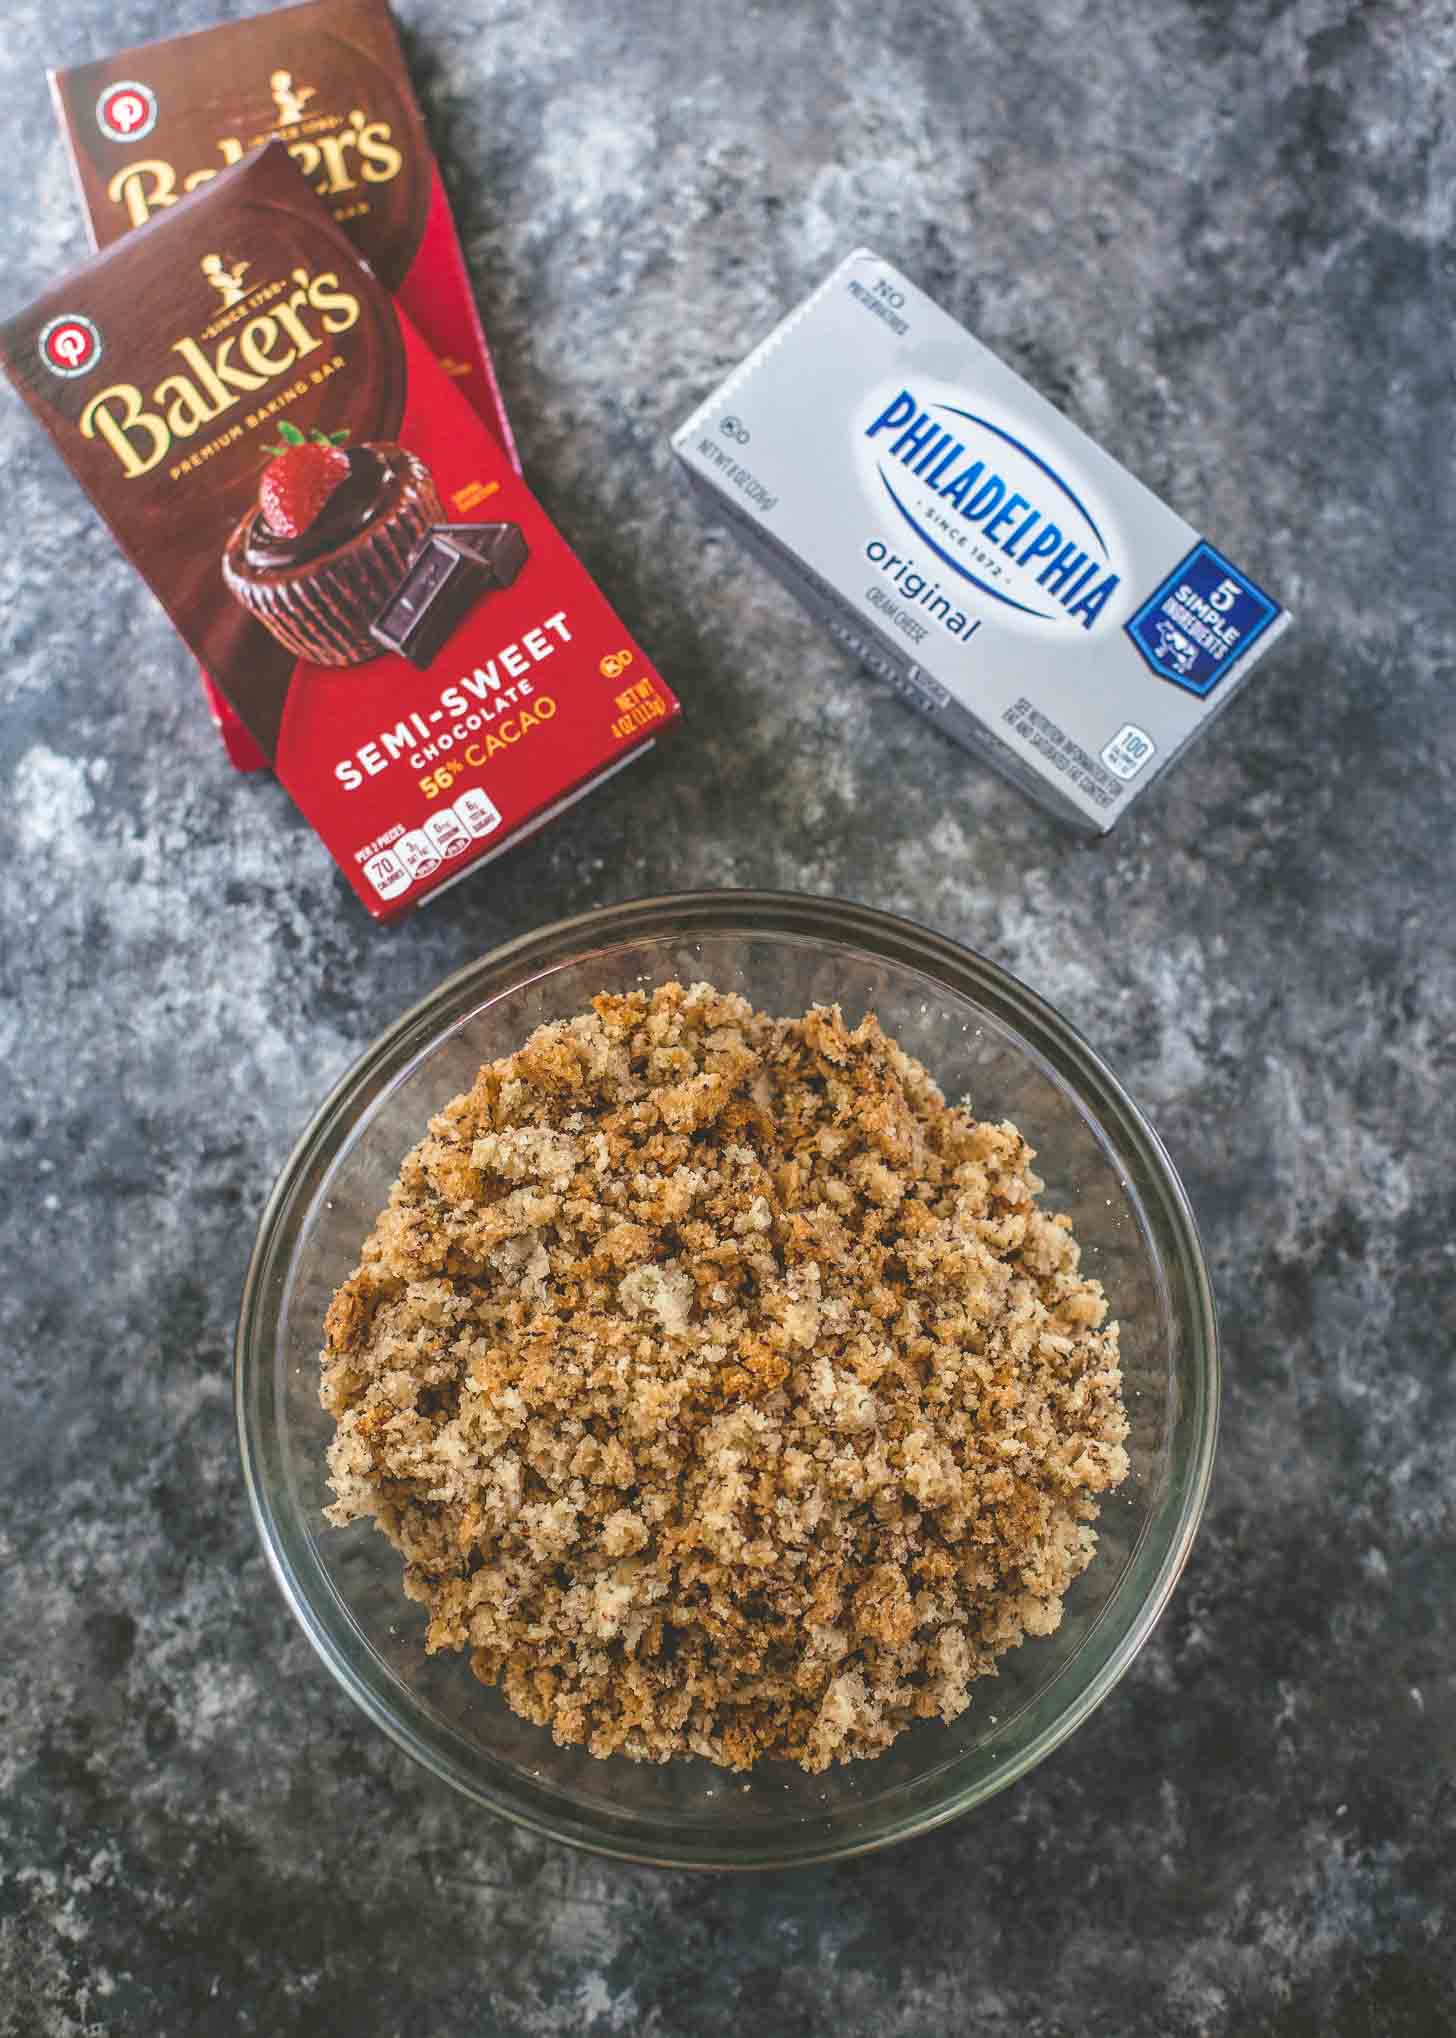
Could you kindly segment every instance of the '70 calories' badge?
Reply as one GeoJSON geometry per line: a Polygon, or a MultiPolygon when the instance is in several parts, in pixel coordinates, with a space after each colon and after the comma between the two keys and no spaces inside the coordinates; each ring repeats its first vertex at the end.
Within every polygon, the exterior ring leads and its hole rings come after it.
{"type": "Polygon", "coordinates": [[[1279,615],[1279,605],[1208,543],[1200,541],[1123,627],[1153,672],[1200,698],[1206,697],[1279,615]]]}

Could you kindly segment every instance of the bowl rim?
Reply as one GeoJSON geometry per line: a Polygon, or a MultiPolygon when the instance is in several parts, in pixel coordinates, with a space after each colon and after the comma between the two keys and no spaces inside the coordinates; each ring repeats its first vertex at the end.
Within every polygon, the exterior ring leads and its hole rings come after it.
{"type": "Polygon", "coordinates": [[[933,1830],[1000,1793],[1050,1755],[1098,1707],[1128,1670],[1167,1605],[1191,1549],[1207,1499],[1217,1442],[1221,1373],[1216,1305],[1192,1205],[1163,1142],[1106,1062],[1057,1010],[996,961],[906,917],[829,895],[728,887],[660,893],[590,908],[512,938],[452,972],[368,1044],[333,1085],[288,1153],[262,1211],[242,1290],[234,1348],[234,1413],[244,1480],[254,1522],[274,1579],[316,1654],[366,1716],[423,1767],[476,1803],[526,1829],[599,1855],[645,1865],[694,1869],[773,1870],[852,1858],[933,1830]],[[449,1761],[371,1689],[322,1624],[292,1560],[262,1471],[248,1389],[272,1353],[269,1303],[287,1288],[274,1263],[286,1214],[312,1201],[306,1185],[322,1164],[332,1165],[358,1116],[345,1108],[388,1066],[391,1087],[438,1037],[495,999],[563,966],[669,931],[683,940],[711,933],[840,941],[878,959],[915,968],[981,1000],[1029,1051],[1048,1061],[1104,1136],[1109,1121],[1147,1167],[1169,1225],[1190,1344],[1190,1449],[1173,1499],[1164,1503],[1167,1544],[1124,1630],[1090,1679],[994,1774],[858,1836],[788,1843],[683,1849],[602,1832],[585,1817],[560,1817],[491,1788],[449,1761]],[[482,996],[462,1007],[462,993],[478,985],[482,996]]]}

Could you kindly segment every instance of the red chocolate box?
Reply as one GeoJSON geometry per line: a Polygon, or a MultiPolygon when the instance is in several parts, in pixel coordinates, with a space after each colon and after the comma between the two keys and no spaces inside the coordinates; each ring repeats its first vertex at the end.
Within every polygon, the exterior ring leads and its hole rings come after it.
{"type": "MultiPolygon", "coordinates": [[[[412,90],[387,0],[305,0],[302,4],[126,50],[101,60],[51,73],[51,86],[96,247],[104,247],[154,217],[271,136],[280,137],[404,312],[520,466],[442,183],[412,90]]],[[[204,674],[210,704],[232,761],[241,769],[259,769],[267,762],[204,674]]],[[[220,256],[210,277],[221,307],[249,281],[220,256]]]]}
{"type": "Polygon", "coordinates": [[[285,145],[276,141],[165,211],[146,233],[106,250],[0,329],[0,357],[21,393],[373,914],[389,918],[519,836],[653,741],[679,707],[484,425],[295,166],[285,145]],[[240,286],[220,304],[219,267],[240,286]]]}

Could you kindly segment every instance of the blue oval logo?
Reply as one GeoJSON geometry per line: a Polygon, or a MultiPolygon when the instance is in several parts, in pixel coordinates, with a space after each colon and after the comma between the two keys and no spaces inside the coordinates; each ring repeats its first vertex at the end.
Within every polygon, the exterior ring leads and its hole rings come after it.
{"type": "Polygon", "coordinates": [[[880,489],[894,512],[938,561],[1002,609],[1035,622],[1094,626],[1119,585],[1110,545],[1083,492],[1014,431],[975,410],[940,397],[922,398],[906,387],[881,404],[864,431],[880,489]]]}

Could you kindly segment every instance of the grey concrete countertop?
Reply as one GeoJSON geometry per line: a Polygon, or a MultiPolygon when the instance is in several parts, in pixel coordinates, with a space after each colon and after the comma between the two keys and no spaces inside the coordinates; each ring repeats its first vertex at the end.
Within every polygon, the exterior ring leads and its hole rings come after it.
{"type": "MultiPolygon", "coordinates": [[[[0,402],[0,776],[8,819],[0,1003],[0,1437],[0,2030],[9,2038],[142,2034],[779,2033],[998,2038],[1420,2038],[1456,2028],[1456,1684],[1452,1656],[1456,1284],[1452,611],[1456,145],[1449,115],[1456,25],[1448,0],[925,0],[919,5],[403,0],[403,22],[531,478],[687,702],[684,737],[392,934],[371,927],[276,784],[232,775],[201,709],[189,660],[18,403],[0,402]],[[838,1869],[734,1881],[617,1867],[514,1832],[432,1782],[358,1715],[313,1657],[270,1580],[244,1503],[231,1424],[229,1339],[253,1228],[274,1173],[316,1101],[373,1034],[460,962],[546,920],[600,901],[687,885],[761,884],[843,894],[908,914],[994,955],[1051,999],[1102,1049],[1162,1129],[1200,1213],[1222,1306],[1228,1366],[1221,1451],[1206,1525],[1172,1607],[1125,1683],[1052,1759],[986,1809],[918,1843],[838,1869]],[[1153,486],[1287,597],[1300,622],[1201,748],[1100,847],[1062,831],[843,661],[778,589],[699,522],[670,469],[666,432],[840,252],[877,244],[1153,486]]],[[[210,20],[223,0],[15,0],[0,49],[7,156],[3,304],[16,308],[84,248],[43,67],[210,20]]]]}

